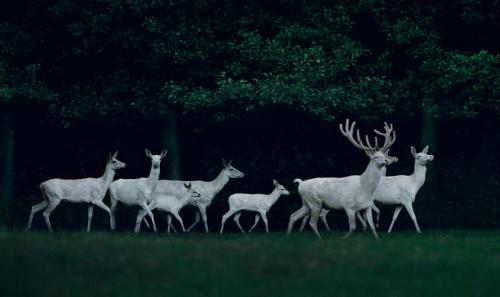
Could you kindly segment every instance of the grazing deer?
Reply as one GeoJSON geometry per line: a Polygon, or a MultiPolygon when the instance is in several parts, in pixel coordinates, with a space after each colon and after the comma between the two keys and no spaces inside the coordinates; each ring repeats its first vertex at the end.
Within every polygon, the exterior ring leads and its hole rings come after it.
{"type": "Polygon", "coordinates": [[[144,151],[151,161],[151,167],[149,176],[137,179],[119,179],[110,184],[111,210],[111,229],[114,230],[116,228],[115,223],[115,213],[118,201],[126,205],[132,206],[136,205],[141,207],[148,214],[152,221],[154,231],[157,232],[153,214],[147,205],[152,201],[158,183],[160,172],[160,165],[161,161],[167,154],[167,150],[163,150],[160,155],[154,155],[147,149],[144,151]]]}
{"type": "Polygon", "coordinates": [[[279,198],[282,195],[288,195],[291,193],[284,188],[277,180],[273,180],[275,188],[270,194],[244,194],[240,193],[232,194],[229,198],[229,209],[227,213],[223,215],[220,232],[222,234],[226,220],[234,214],[236,214],[233,219],[243,234],[245,232],[240,224],[239,219],[243,210],[257,212],[253,226],[250,228],[249,232],[251,232],[259,222],[259,214],[264,222],[267,234],[269,233],[267,217],[266,214],[272,206],[279,198]]]}
{"type": "Polygon", "coordinates": [[[103,176],[96,178],[87,178],[71,180],[67,179],[50,179],[40,184],[40,188],[44,200],[40,203],[33,206],[29,218],[27,229],[31,229],[32,221],[35,214],[44,209],[43,215],[50,232],[54,232],[50,222],[50,215],[59,204],[63,200],[80,203],[89,203],[88,210],[88,215],[87,232],[90,232],[91,223],[94,205],[95,205],[106,211],[110,216],[111,223],[111,213],[109,208],[102,202],[109,187],[113,180],[116,170],[126,167],[126,164],[117,159],[117,151],[113,155],[109,154],[103,176]]]}
{"type": "Polygon", "coordinates": [[[381,177],[386,174],[386,166],[398,161],[398,158],[388,156],[389,149],[396,139],[396,135],[392,125],[385,124],[384,129],[384,133],[374,130],[375,133],[384,137],[385,141],[381,148],[378,147],[378,141],[375,136],[375,145],[372,146],[367,136],[365,136],[366,144],[362,141],[358,130],[357,129],[356,140],[353,135],[356,122],[349,126],[349,120],[346,120],[345,128],[341,123],[339,126],[341,133],[358,149],[363,150],[370,159],[368,166],[362,174],[338,178],[315,178],[303,181],[299,179],[294,180],[299,183],[298,190],[303,202],[302,207],[291,215],[287,231],[288,235],[291,231],[295,222],[301,218],[309,214],[311,215],[310,225],[316,235],[321,238],[317,228],[317,222],[322,208],[342,209],[346,212],[349,223],[349,231],[343,238],[347,237],[356,229],[355,216],[357,211],[365,210],[365,217],[374,236],[378,238],[373,222],[372,215],[373,200],[372,195],[377,187],[381,177]]]}
{"type": "Polygon", "coordinates": [[[184,184],[188,182],[192,184],[195,189],[201,194],[201,196],[190,201],[189,204],[198,208],[196,213],[195,220],[191,226],[186,230],[189,231],[200,221],[200,213],[203,220],[206,232],[209,233],[206,209],[211,203],[214,198],[223,188],[227,184],[231,178],[243,178],[245,174],[240,171],[231,165],[232,161],[226,162],[223,158],[223,168],[217,177],[211,181],[190,181],[168,180],[160,180],[156,191],[158,194],[174,196],[175,197],[183,197],[184,193],[185,193],[184,184]]]}
{"type": "MultiPolygon", "coordinates": [[[[176,197],[168,195],[161,194],[155,193],[153,199],[149,205],[148,205],[151,211],[158,209],[162,211],[168,212],[176,218],[179,222],[181,226],[183,232],[185,232],[185,229],[182,218],[179,215],[179,211],[187,204],[194,199],[198,198],[202,195],[195,190],[189,182],[188,183],[184,183],[185,193],[180,199],[176,197]]],[[[141,223],[146,214],[145,210],[140,210],[136,222],[136,228],[135,232],[139,232],[141,223]]],[[[172,225],[170,216],[167,220],[168,227],[167,232],[170,233],[170,229],[172,225]]]]}

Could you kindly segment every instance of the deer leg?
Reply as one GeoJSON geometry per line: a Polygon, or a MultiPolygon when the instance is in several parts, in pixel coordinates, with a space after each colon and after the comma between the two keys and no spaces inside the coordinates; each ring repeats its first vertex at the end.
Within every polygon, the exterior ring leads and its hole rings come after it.
{"type": "Polygon", "coordinates": [[[389,228],[387,232],[387,233],[391,233],[393,226],[396,220],[397,219],[399,214],[402,209],[402,206],[397,206],[395,209],[394,214],[393,212],[393,217],[389,228]]]}
{"type": "Polygon", "coordinates": [[[144,209],[140,209],[137,216],[136,220],[136,224],[135,227],[134,232],[137,233],[140,231],[142,221],[147,213],[144,209]]]}
{"type": "Polygon", "coordinates": [[[172,212],[172,214],[177,220],[180,223],[182,231],[185,232],[186,232],[186,230],[184,226],[183,221],[179,214],[176,212],[172,212]]]}
{"type": "Polygon", "coordinates": [[[111,212],[110,208],[101,201],[97,201],[93,203],[95,204],[93,205],[95,205],[107,212],[110,217],[110,224],[111,222],[111,212]]]}
{"type": "Polygon", "coordinates": [[[421,233],[421,231],[418,224],[417,219],[415,214],[411,203],[408,203],[403,205],[407,211],[411,218],[415,226],[417,232],[420,233],[421,233]]]}
{"type": "Polygon", "coordinates": [[[301,208],[290,215],[290,218],[287,230],[287,234],[288,236],[291,232],[296,221],[305,216],[309,215],[310,213],[310,209],[306,205],[302,205],[301,208]]]}
{"type": "Polygon", "coordinates": [[[329,212],[327,209],[322,209],[320,213],[320,218],[325,227],[326,227],[327,231],[330,231],[330,228],[327,222],[326,217],[329,212]]]}
{"type": "Polygon", "coordinates": [[[265,225],[266,233],[269,233],[268,222],[266,214],[266,212],[262,211],[261,210],[260,215],[265,225]]]}
{"type": "Polygon", "coordinates": [[[201,217],[203,221],[206,233],[209,233],[208,222],[206,212],[206,206],[204,205],[200,207],[200,211],[201,217]]]}
{"type": "Polygon", "coordinates": [[[200,219],[200,213],[198,209],[196,210],[195,211],[195,219],[191,226],[187,229],[188,233],[190,231],[199,223],[200,219]]]}
{"type": "Polygon", "coordinates": [[[50,232],[54,232],[53,231],[50,221],[50,216],[54,209],[60,204],[61,200],[59,199],[54,199],[56,200],[51,200],[47,203],[50,204],[45,209],[43,213],[47,226],[50,232]]]}
{"type": "Polygon", "coordinates": [[[345,209],[346,214],[348,218],[349,227],[349,231],[343,236],[343,239],[349,237],[356,228],[356,218],[355,216],[356,212],[352,210],[348,209],[345,209]]]}
{"type": "Polygon", "coordinates": [[[91,203],[88,207],[88,217],[87,230],[85,231],[90,232],[92,216],[93,216],[93,211],[94,205],[92,204],[91,203]]]}
{"type": "Polygon", "coordinates": [[[47,207],[48,203],[47,200],[45,200],[40,203],[33,206],[32,206],[29,218],[27,229],[30,230],[32,225],[33,218],[35,214],[47,207]]]}
{"type": "Polygon", "coordinates": [[[356,212],[356,216],[361,223],[362,225],[363,230],[366,230],[367,228],[367,224],[365,220],[359,212],[360,211],[356,212]]]}
{"type": "Polygon", "coordinates": [[[233,220],[234,220],[236,224],[239,228],[242,233],[246,233],[245,232],[244,230],[240,224],[239,219],[241,215],[241,212],[239,212],[234,215],[233,220]]]}
{"type": "Polygon", "coordinates": [[[374,225],[372,214],[372,208],[368,208],[365,212],[365,218],[368,223],[369,226],[371,230],[374,237],[378,239],[379,238],[374,225]]]}
{"type": "Polygon", "coordinates": [[[308,219],[310,219],[310,215],[307,215],[303,217],[302,220],[301,225],[299,229],[299,232],[303,232],[304,229],[308,219]]]}
{"type": "Polygon", "coordinates": [[[318,238],[321,239],[321,236],[317,228],[317,224],[319,217],[321,209],[321,207],[316,205],[311,205],[310,208],[311,214],[311,218],[309,222],[309,224],[312,229],[318,238]]]}
{"type": "Polygon", "coordinates": [[[372,209],[376,214],[376,220],[375,227],[378,228],[379,226],[380,211],[376,205],[374,204],[373,203],[372,209]]]}
{"type": "Polygon", "coordinates": [[[172,225],[172,218],[171,214],[167,214],[167,234],[170,234],[170,230],[172,225]]]}
{"type": "Polygon", "coordinates": [[[237,212],[237,210],[229,209],[231,210],[227,210],[229,211],[223,215],[221,223],[221,228],[219,233],[221,234],[223,233],[224,225],[227,219],[235,213],[237,212]]]}
{"type": "Polygon", "coordinates": [[[251,228],[250,228],[248,232],[252,232],[252,231],[257,225],[260,220],[260,216],[259,213],[256,213],[255,216],[254,223],[251,228]]]}
{"type": "Polygon", "coordinates": [[[118,202],[111,197],[111,201],[110,214],[110,226],[111,230],[115,230],[116,228],[115,217],[115,213],[117,205],[118,202]]]}
{"type": "MultiPolygon", "coordinates": [[[[157,232],[156,224],[155,223],[154,216],[151,210],[148,205],[147,205],[145,201],[142,201],[140,205],[145,212],[146,210],[146,212],[150,218],[152,222],[154,232],[157,232]]],[[[140,227],[140,221],[139,223],[139,229],[140,227]]],[[[137,230],[136,234],[138,232],[137,230]]],[[[142,222],[142,217],[141,220],[142,222]]],[[[137,224],[136,227],[137,229],[137,224]]]]}

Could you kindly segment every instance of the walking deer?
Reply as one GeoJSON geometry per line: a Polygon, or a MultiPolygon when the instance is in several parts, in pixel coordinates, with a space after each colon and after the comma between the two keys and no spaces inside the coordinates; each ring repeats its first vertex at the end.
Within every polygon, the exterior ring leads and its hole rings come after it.
{"type": "Polygon", "coordinates": [[[137,179],[120,179],[113,182],[110,186],[111,210],[111,228],[113,231],[116,227],[115,222],[115,213],[118,202],[120,202],[126,205],[132,206],[136,205],[141,207],[149,216],[152,221],[154,231],[156,232],[157,230],[153,214],[149,208],[148,205],[152,200],[154,194],[159,180],[161,160],[167,155],[167,150],[163,150],[160,155],[154,155],[147,149],[144,151],[151,161],[151,167],[149,176],[137,179]]]}
{"type": "MultiPolygon", "coordinates": [[[[427,154],[429,147],[425,146],[421,152],[417,153],[415,148],[411,146],[410,152],[414,158],[414,172],[410,175],[386,176],[382,177],[373,195],[374,201],[389,205],[397,205],[394,212],[390,226],[387,232],[391,233],[394,224],[399,214],[404,206],[411,218],[418,233],[421,233],[412,205],[418,192],[425,182],[426,176],[426,166],[428,162],[433,161],[434,155],[427,154]]],[[[378,228],[379,216],[380,212],[375,203],[372,208],[377,215],[376,220],[376,225],[378,228]]],[[[363,229],[366,229],[366,221],[360,216],[358,211],[357,216],[363,226],[363,229]]],[[[320,216],[324,219],[330,210],[322,209],[320,216]]],[[[300,229],[302,230],[307,218],[306,216],[300,229]]],[[[324,222],[328,229],[326,221],[324,222]]]]}
{"type": "Polygon", "coordinates": [[[266,214],[272,206],[278,200],[281,195],[289,195],[290,192],[276,180],[272,180],[275,187],[270,194],[244,194],[240,193],[232,194],[229,198],[229,209],[227,213],[223,215],[220,232],[222,234],[226,220],[235,213],[234,220],[243,234],[245,232],[240,224],[239,219],[243,210],[256,212],[254,224],[249,231],[250,232],[255,228],[259,221],[259,215],[264,222],[267,234],[269,231],[267,218],[266,214]]]}
{"type": "MultiPolygon", "coordinates": [[[[188,182],[189,183],[184,183],[185,192],[183,196],[179,198],[173,196],[155,193],[153,199],[149,205],[148,205],[151,211],[158,209],[167,212],[172,215],[177,219],[181,226],[182,231],[185,232],[185,229],[182,218],[179,215],[179,211],[187,204],[194,199],[198,198],[202,195],[192,187],[192,184],[188,182]]],[[[136,222],[136,228],[135,232],[139,232],[141,223],[146,214],[145,210],[140,210],[136,222]]],[[[167,226],[167,233],[170,233],[170,229],[172,226],[171,217],[167,219],[168,228],[167,226]]]]}
{"type": "Polygon", "coordinates": [[[425,146],[421,152],[417,153],[415,148],[411,145],[411,153],[415,160],[414,163],[414,172],[410,175],[406,175],[390,176],[382,178],[376,190],[373,195],[374,200],[383,204],[393,205],[397,205],[395,209],[388,233],[391,233],[394,224],[401,210],[404,207],[410,216],[418,233],[421,233],[412,205],[418,192],[425,182],[427,169],[426,166],[429,161],[433,161],[434,157],[433,155],[427,154],[429,147],[425,146]]]}
{"type": "Polygon", "coordinates": [[[70,202],[83,203],[88,203],[88,213],[87,232],[90,232],[91,222],[93,214],[93,210],[94,204],[109,213],[111,224],[111,210],[102,202],[109,187],[113,180],[116,170],[126,167],[126,164],[117,159],[118,151],[112,155],[109,153],[104,174],[100,178],[66,179],[51,179],[41,183],[40,188],[44,200],[40,203],[32,207],[27,228],[31,229],[33,218],[36,213],[44,209],[43,215],[45,219],[49,231],[53,232],[50,220],[50,215],[63,199],[70,202]]]}
{"type": "Polygon", "coordinates": [[[389,150],[396,139],[396,135],[392,125],[384,124],[384,133],[374,130],[375,133],[384,137],[384,144],[379,148],[376,136],[374,147],[370,142],[368,136],[365,136],[366,145],[361,139],[358,129],[356,133],[356,140],[354,137],[354,131],[355,121],[350,126],[348,118],[345,124],[345,128],[341,123],[339,126],[341,132],[355,147],[363,151],[370,159],[369,163],[364,172],[360,175],[355,175],[344,177],[315,178],[303,181],[299,179],[294,180],[299,183],[298,191],[303,202],[302,207],[291,215],[287,231],[288,235],[291,231],[295,222],[301,218],[309,214],[311,215],[310,225],[316,235],[321,238],[317,228],[317,222],[322,208],[341,209],[345,211],[348,218],[349,226],[349,231],[343,238],[347,237],[356,229],[355,216],[356,212],[364,210],[364,215],[367,220],[374,237],[379,238],[373,224],[372,213],[373,200],[372,195],[376,189],[381,177],[386,174],[386,166],[398,161],[397,157],[388,156],[389,150]]]}
{"type": "Polygon", "coordinates": [[[197,207],[197,211],[195,215],[195,220],[187,230],[190,231],[200,220],[200,213],[205,227],[205,231],[209,233],[206,209],[211,203],[214,198],[232,178],[242,178],[246,175],[231,165],[232,160],[226,163],[226,161],[222,160],[223,164],[223,168],[215,179],[211,181],[190,181],[168,180],[160,180],[156,191],[158,194],[174,196],[175,197],[181,197],[185,194],[184,183],[191,183],[196,190],[201,194],[201,196],[189,202],[189,205],[197,207]]]}

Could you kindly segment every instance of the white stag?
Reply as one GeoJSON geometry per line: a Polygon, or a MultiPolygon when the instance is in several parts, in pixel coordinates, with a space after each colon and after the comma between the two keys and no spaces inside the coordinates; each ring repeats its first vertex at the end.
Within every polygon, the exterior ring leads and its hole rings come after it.
{"type": "Polygon", "coordinates": [[[372,216],[373,194],[382,176],[386,175],[386,166],[396,162],[398,158],[388,156],[389,149],[396,139],[396,135],[392,125],[385,124],[384,129],[384,133],[374,130],[379,135],[383,136],[385,140],[381,148],[378,147],[378,141],[375,136],[375,145],[372,146],[367,136],[365,136],[366,146],[362,141],[358,129],[355,140],[353,134],[356,121],[349,125],[349,120],[346,120],[346,129],[341,124],[339,125],[341,133],[357,148],[364,151],[370,159],[368,166],[362,174],[338,178],[315,178],[303,181],[299,179],[294,180],[299,183],[298,191],[303,202],[302,207],[291,215],[287,231],[288,235],[291,231],[295,222],[301,218],[309,214],[311,215],[310,225],[316,235],[321,238],[317,228],[317,223],[322,207],[334,209],[343,209],[346,213],[349,223],[349,231],[344,237],[348,236],[356,229],[355,216],[357,211],[365,210],[365,216],[375,237],[378,238],[373,222],[372,216]]]}
{"type": "Polygon", "coordinates": [[[239,219],[243,210],[257,212],[255,215],[255,220],[253,225],[248,232],[251,232],[259,222],[259,216],[261,217],[265,225],[267,234],[269,231],[268,226],[268,222],[266,214],[278,199],[282,195],[289,195],[290,192],[276,180],[273,181],[275,187],[270,194],[244,194],[240,193],[232,194],[229,198],[229,209],[227,213],[223,215],[220,232],[222,234],[226,220],[235,213],[234,220],[243,234],[245,232],[240,224],[239,219]]]}
{"type": "MultiPolygon", "coordinates": [[[[167,212],[172,215],[177,219],[181,226],[183,232],[185,232],[185,229],[182,218],[180,217],[179,212],[184,206],[194,199],[198,198],[202,195],[192,187],[191,183],[187,182],[188,183],[184,183],[185,193],[180,199],[176,197],[168,195],[161,194],[155,193],[153,199],[149,205],[151,211],[158,209],[162,211],[167,212]]],[[[141,210],[138,215],[136,222],[136,228],[135,232],[139,232],[141,223],[147,213],[143,210],[141,210]]],[[[168,227],[167,232],[170,233],[170,229],[172,225],[171,216],[167,216],[167,221],[168,227]]]]}
{"type": "Polygon", "coordinates": [[[203,220],[206,232],[209,233],[206,209],[211,203],[214,198],[223,188],[227,184],[231,178],[243,178],[245,174],[240,171],[231,165],[232,161],[226,163],[223,159],[223,168],[217,177],[211,181],[190,181],[168,180],[160,180],[156,192],[159,194],[177,197],[181,197],[185,194],[184,183],[190,182],[193,186],[201,195],[200,197],[192,199],[188,204],[197,207],[197,211],[195,216],[195,220],[191,226],[186,230],[189,231],[200,221],[200,213],[203,220]]]}
{"type": "Polygon", "coordinates": [[[154,194],[159,180],[161,160],[167,155],[167,150],[163,150],[160,155],[153,155],[147,148],[145,151],[146,155],[151,159],[151,167],[149,176],[137,179],[119,179],[110,184],[111,211],[111,228],[113,231],[116,227],[115,222],[115,213],[118,202],[131,206],[140,206],[148,214],[152,221],[154,231],[157,231],[153,214],[149,208],[148,205],[152,200],[154,194]]]}
{"type": "Polygon", "coordinates": [[[31,228],[33,218],[36,213],[44,209],[43,215],[50,232],[54,232],[50,222],[50,215],[59,204],[63,200],[80,203],[89,203],[88,210],[88,215],[87,232],[91,231],[90,230],[94,204],[95,205],[106,211],[110,216],[111,223],[111,213],[109,208],[102,202],[109,187],[113,180],[115,174],[115,170],[126,167],[126,164],[117,159],[118,152],[116,152],[108,157],[104,174],[98,178],[87,178],[71,180],[67,179],[50,179],[40,184],[40,188],[44,200],[40,203],[33,206],[29,217],[28,230],[31,228]]]}

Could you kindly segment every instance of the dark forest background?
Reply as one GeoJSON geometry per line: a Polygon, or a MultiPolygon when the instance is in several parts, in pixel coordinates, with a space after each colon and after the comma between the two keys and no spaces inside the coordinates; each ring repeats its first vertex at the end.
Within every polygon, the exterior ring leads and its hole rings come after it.
{"type": "MultiPolygon", "coordinates": [[[[394,123],[398,138],[390,153],[401,160],[388,169],[388,175],[412,173],[411,144],[419,149],[428,144],[436,159],[429,167],[426,183],[417,197],[414,207],[422,228],[499,228],[500,206],[499,166],[500,133],[500,1],[461,0],[457,1],[304,1],[174,1],[105,0],[93,1],[20,0],[0,3],[0,225],[19,230],[25,227],[31,206],[41,200],[38,185],[49,177],[76,178],[102,175],[107,153],[119,149],[119,159],[129,166],[116,174],[116,178],[134,178],[148,175],[150,163],[144,153],[144,147],[158,154],[164,147],[170,151],[162,166],[162,179],[213,179],[222,167],[221,158],[234,159],[233,165],[247,174],[244,179],[233,181],[218,195],[208,210],[209,225],[214,231],[227,207],[227,196],[234,192],[271,192],[273,178],[278,178],[293,194],[280,199],[269,215],[272,230],[283,229],[291,212],[301,205],[292,179],[322,176],[341,176],[361,173],[369,160],[340,135],[337,125],[347,117],[357,120],[363,132],[382,127],[384,120],[394,123]]],[[[51,218],[57,230],[83,229],[86,221],[86,206],[62,203],[51,218]]],[[[137,210],[120,207],[117,226],[127,229],[132,227],[137,210]]],[[[335,229],[345,230],[347,225],[344,213],[335,210],[331,217],[335,229]]],[[[108,229],[107,213],[96,211],[95,228],[108,229]]],[[[382,206],[382,227],[387,228],[393,208],[382,206]]],[[[413,228],[406,214],[401,217],[396,229],[413,228]]],[[[192,220],[192,209],[186,208],[181,214],[188,225],[192,220]]],[[[45,229],[41,215],[35,219],[35,228],[45,229]]],[[[157,218],[164,226],[164,214],[157,218]]]]}

